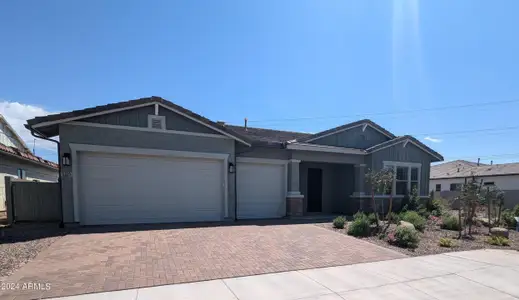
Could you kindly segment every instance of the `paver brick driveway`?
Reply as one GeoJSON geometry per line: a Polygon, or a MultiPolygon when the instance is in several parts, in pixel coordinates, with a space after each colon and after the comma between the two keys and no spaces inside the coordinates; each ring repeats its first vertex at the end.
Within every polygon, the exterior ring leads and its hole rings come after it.
{"type": "MultiPolygon", "coordinates": [[[[311,268],[333,266],[405,257],[402,254],[310,224],[264,225],[248,225],[220,226],[191,228],[129,227],[122,227],[112,232],[106,232],[107,228],[89,229],[89,233],[70,234],[60,239],[7,279],[7,282],[31,283],[51,283],[51,288],[47,291],[5,291],[0,295],[1,299],[29,299],[41,297],[53,297],[158,285],[232,277],[311,268]]],[[[110,226],[107,230],[115,230],[110,226]]]]}

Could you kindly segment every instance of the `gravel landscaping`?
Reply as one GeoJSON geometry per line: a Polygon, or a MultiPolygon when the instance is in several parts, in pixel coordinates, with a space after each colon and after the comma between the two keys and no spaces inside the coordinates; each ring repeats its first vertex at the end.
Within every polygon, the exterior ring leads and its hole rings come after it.
{"type": "MultiPolygon", "coordinates": [[[[361,238],[366,241],[376,244],[383,247],[389,248],[410,256],[416,256],[436,254],[455,251],[462,251],[480,249],[511,249],[519,251],[519,233],[510,229],[509,234],[510,246],[497,246],[491,245],[486,242],[489,237],[487,227],[480,226],[473,229],[473,239],[457,239],[458,233],[457,231],[444,230],[439,228],[439,226],[428,226],[423,233],[419,232],[420,238],[419,246],[415,249],[408,249],[402,248],[389,244],[386,239],[379,239],[378,235],[361,238]],[[444,237],[455,239],[456,246],[451,248],[439,247],[439,239],[444,237]]],[[[315,224],[342,234],[347,234],[347,226],[343,229],[338,229],[333,227],[332,223],[315,224]]],[[[386,232],[391,232],[395,230],[396,226],[392,223],[386,232]]]]}
{"type": "Polygon", "coordinates": [[[45,249],[60,238],[66,233],[64,229],[58,229],[56,224],[45,226],[17,226],[13,228],[0,228],[0,280],[10,275],[16,270],[35,257],[40,252],[45,249]]]}

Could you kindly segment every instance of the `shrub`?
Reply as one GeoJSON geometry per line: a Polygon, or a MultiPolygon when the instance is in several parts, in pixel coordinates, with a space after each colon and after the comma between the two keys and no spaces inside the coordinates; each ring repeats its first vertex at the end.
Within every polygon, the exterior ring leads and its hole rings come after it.
{"type": "Polygon", "coordinates": [[[413,248],[411,249],[417,248],[420,240],[419,236],[417,231],[408,227],[398,226],[393,236],[388,237],[389,242],[403,248],[413,248]]]}
{"type": "Polygon", "coordinates": [[[346,220],[344,216],[337,216],[333,221],[333,226],[334,228],[343,229],[346,222],[346,220]]]}
{"type": "Polygon", "coordinates": [[[370,213],[367,217],[370,224],[372,225],[377,223],[377,217],[375,213],[370,213]]]}
{"type": "Polygon", "coordinates": [[[430,226],[435,227],[439,225],[442,225],[442,219],[439,217],[432,215],[430,216],[429,216],[427,224],[430,226]]]}
{"type": "Polygon", "coordinates": [[[364,237],[369,235],[370,233],[370,224],[368,218],[365,214],[360,213],[356,213],[354,217],[354,221],[353,222],[349,224],[347,233],[350,235],[357,237],[364,237]]]}
{"type": "Polygon", "coordinates": [[[513,211],[512,211],[508,209],[504,209],[502,213],[502,220],[505,226],[509,228],[515,228],[517,223],[517,221],[515,220],[513,211]]]}
{"type": "Polygon", "coordinates": [[[457,231],[461,229],[461,225],[459,224],[459,220],[457,216],[451,215],[445,215],[442,220],[442,224],[441,228],[443,229],[457,231]]]}
{"type": "Polygon", "coordinates": [[[519,216],[519,204],[518,204],[514,207],[513,211],[513,215],[515,216],[519,216]]]}
{"type": "Polygon", "coordinates": [[[508,238],[500,236],[491,236],[487,241],[488,243],[492,245],[503,246],[508,246],[510,245],[510,241],[508,238]]]}
{"type": "Polygon", "coordinates": [[[391,223],[396,224],[400,221],[400,219],[399,215],[393,212],[389,212],[387,218],[388,220],[391,219],[391,223]]]}
{"type": "Polygon", "coordinates": [[[408,211],[406,212],[401,214],[400,219],[401,220],[408,222],[414,225],[417,230],[422,231],[425,229],[426,225],[426,219],[419,215],[417,212],[413,211],[408,211]]]}
{"type": "Polygon", "coordinates": [[[442,215],[445,211],[446,210],[442,201],[443,200],[435,199],[433,200],[428,202],[428,205],[427,210],[431,212],[431,215],[438,217],[442,215]]]}
{"type": "Polygon", "coordinates": [[[354,214],[353,219],[354,217],[354,220],[358,219],[363,218],[366,216],[363,212],[359,211],[358,212],[354,214]]]}
{"type": "Polygon", "coordinates": [[[439,242],[439,246],[444,247],[451,248],[456,246],[456,242],[453,240],[449,238],[440,238],[439,242]]]}

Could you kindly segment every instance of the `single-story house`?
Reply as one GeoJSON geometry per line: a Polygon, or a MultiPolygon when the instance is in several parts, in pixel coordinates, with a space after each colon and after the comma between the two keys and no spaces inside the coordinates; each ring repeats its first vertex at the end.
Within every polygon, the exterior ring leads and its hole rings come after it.
{"type": "Polygon", "coordinates": [[[472,162],[464,160],[452,161],[431,166],[430,189],[440,197],[450,200],[459,194],[460,187],[466,180],[470,180],[471,176],[476,176],[478,181],[482,181],[482,186],[495,186],[505,192],[505,207],[510,208],[519,203],[519,163],[492,164],[485,164],[478,162],[472,162]]]}
{"type": "Polygon", "coordinates": [[[6,216],[6,210],[5,177],[8,176],[23,179],[37,181],[57,181],[58,177],[58,165],[54,163],[37,156],[33,155],[25,143],[0,113],[0,218],[6,216]]]}
{"type": "Polygon", "coordinates": [[[394,168],[397,175],[392,191],[397,199],[413,187],[417,187],[421,195],[428,196],[430,163],[444,160],[442,156],[411,136],[396,136],[370,120],[362,120],[314,134],[283,131],[230,125],[210,120],[160,97],[150,97],[35,118],[27,121],[26,127],[36,135],[46,138],[59,136],[62,180],[63,222],[85,225],[104,224],[208,221],[297,216],[309,213],[339,213],[352,214],[369,204],[369,187],[365,182],[365,175],[368,169],[394,168]]]}

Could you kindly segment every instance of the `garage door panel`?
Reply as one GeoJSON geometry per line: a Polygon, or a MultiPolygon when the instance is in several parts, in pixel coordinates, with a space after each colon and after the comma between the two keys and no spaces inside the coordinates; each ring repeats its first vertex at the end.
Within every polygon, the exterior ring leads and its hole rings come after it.
{"type": "Polygon", "coordinates": [[[136,223],[176,222],[205,221],[217,221],[222,219],[223,195],[223,165],[221,160],[127,155],[97,153],[79,153],[80,173],[79,179],[81,218],[81,224],[113,224],[136,223]]]}
{"type": "Polygon", "coordinates": [[[237,163],[238,207],[238,218],[244,219],[263,218],[275,218],[284,217],[286,210],[285,204],[286,190],[286,181],[285,164],[242,163],[237,163]]]}

